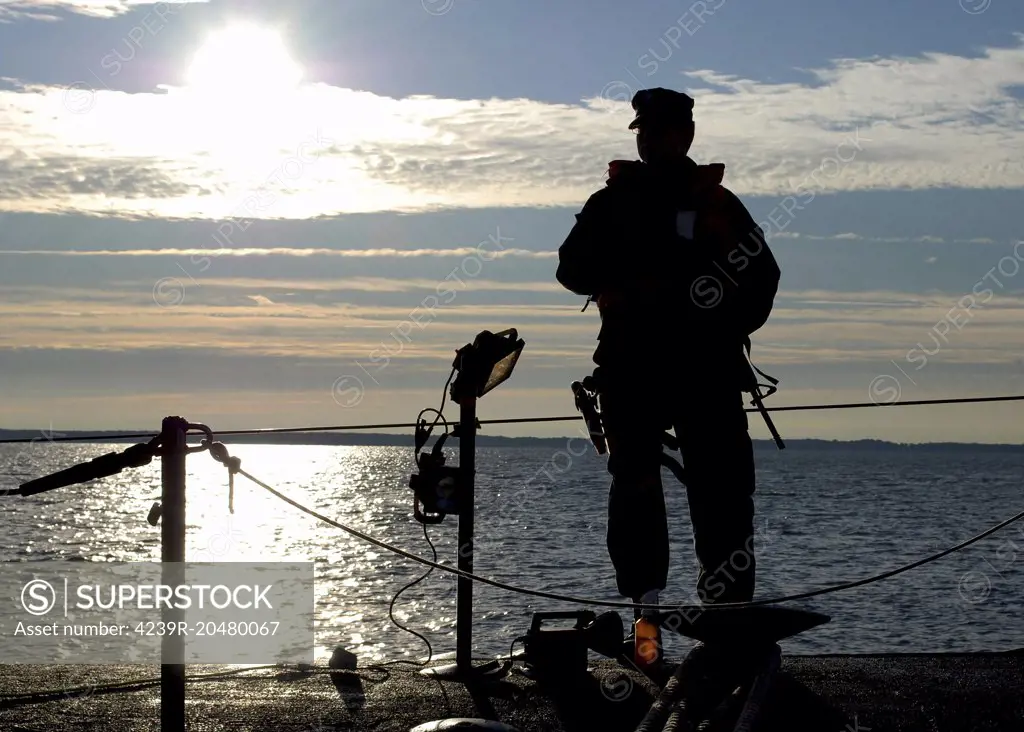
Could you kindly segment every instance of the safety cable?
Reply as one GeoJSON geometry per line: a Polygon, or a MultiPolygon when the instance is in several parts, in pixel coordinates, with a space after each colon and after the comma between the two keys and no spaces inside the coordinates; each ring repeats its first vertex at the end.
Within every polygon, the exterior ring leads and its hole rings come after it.
{"type": "MultiPolygon", "coordinates": [[[[767,412],[809,411],[912,406],[1024,401],[1024,395],[1007,395],[1003,396],[951,398],[901,401],[877,403],[873,402],[861,402],[797,405],[774,407],[764,406],[767,412]]],[[[232,436],[340,431],[354,431],[374,429],[416,428],[416,423],[382,423],[371,424],[270,428],[221,431],[217,435],[232,436]]],[[[12,438],[0,439],[0,444],[87,441],[93,442],[106,440],[137,439],[151,438],[158,434],[153,432],[137,432],[60,437],[48,436],[29,438],[12,438]]],[[[580,414],[570,416],[532,417],[478,420],[479,425],[494,424],[513,424],[576,421],[580,420],[580,414]]],[[[759,412],[758,408],[745,408],[745,412],[759,412]]]]}
{"type": "MultiPolygon", "coordinates": [[[[456,574],[463,577],[510,592],[570,603],[627,609],[648,609],[666,611],[677,610],[679,606],[618,602],[577,597],[519,587],[464,571],[429,560],[377,539],[349,526],[344,525],[300,504],[238,467],[237,472],[292,506],[330,525],[381,548],[427,566],[456,574]]],[[[714,608],[729,607],[736,608],[775,604],[803,599],[848,589],[880,581],[934,561],[967,547],[1019,520],[1024,518],[1024,511],[1021,512],[974,537],[955,546],[912,563],[871,577],[798,594],[756,601],[723,603],[714,603],[714,608]]]]}

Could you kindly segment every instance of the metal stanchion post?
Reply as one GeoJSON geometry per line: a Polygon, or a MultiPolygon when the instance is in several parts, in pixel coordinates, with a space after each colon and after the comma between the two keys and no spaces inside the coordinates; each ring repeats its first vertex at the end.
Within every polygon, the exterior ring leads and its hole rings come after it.
{"type": "MultiPolygon", "coordinates": [[[[462,472],[462,512],[458,517],[458,569],[468,573],[473,573],[473,541],[474,537],[476,402],[476,398],[464,398],[460,406],[459,445],[459,467],[462,472]]],[[[460,673],[469,674],[472,669],[473,580],[460,575],[457,580],[457,619],[456,664],[460,673]]]]}
{"type": "MultiPolygon", "coordinates": [[[[476,407],[479,399],[510,376],[524,344],[513,328],[496,334],[486,331],[480,332],[474,342],[458,350],[453,367],[459,373],[451,387],[451,399],[460,405],[460,420],[455,435],[460,440],[458,487],[458,570],[473,573],[475,493],[475,459],[477,424],[476,407]]],[[[456,663],[423,669],[421,673],[447,680],[470,682],[485,678],[498,678],[508,671],[496,658],[476,667],[472,663],[473,580],[459,574],[457,584],[456,663]]],[[[495,729],[491,727],[473,727],[473,729],[495,729]]]]}
{"type": "MultiPolygon", "coordinates": [[[[176,587],[184,583],[186,490],[187,421],[179,417],[166,417],[162,424],[162,584],[176,587]]],[[[174,632],[163,635],[161,649],[161,732],[185,732],[185,691],[184,634],[174,632]]],[[[162,612],[165,628],[184,619],[184,611],[164,605],[162,612]]]]}

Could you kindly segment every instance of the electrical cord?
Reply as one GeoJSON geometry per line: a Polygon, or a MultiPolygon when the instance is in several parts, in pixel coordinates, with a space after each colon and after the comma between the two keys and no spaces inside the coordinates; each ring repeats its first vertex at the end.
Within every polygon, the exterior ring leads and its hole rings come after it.
{"type": "Polygon", "coordinates": [[[444,421],[446,431],[445,434],[448,434],[448,424],[443,415],[443,410],[446,404],[450,385],[458,370],[458,365],[453,365],[448,377],[442,390],[442,397],[439,409],[429,408],[422,409],[417,417],[417,424],[415,425],[418,429],[421,422],[422,415],[427,412],[435,412],[437,416],[429,428],[425,429],[428,437],[439,422],[444,421]]]}
{"type": "MultiPolygon", "coordinates": [[[[391,622],[400,629],[409,633],[422,640],[427,647],[427,659],[421,662],[402,659],[403,662],[422,667],[429,666],[433,656],[432,645],[426,637],[398,622],[393,615],[394,606],[400,595],[407,590],[423,581],[434,571],[435,567],[431,566],[424,574],[399,589],[393,597],[390,604],[388,614],[391,622]]],[[[424,537],[431,549],[433,556],[433,562],[437,563],[437,551],[428,534],[427,524],[423,524],[424,537]]]]}
{"type": "MultiPolygon", "coordinates": [[[[416,463],[420,451],[439,422],[443,422],[445,431],[435,449],[449,436],[449,425],[443,414],[443,410],[446,403],[448,388],[458,368],[453,367],[443,389],[441,404],[439,409],[427,408],[420,411],[416,420],[417,424],[416,447],[413,458],[416,463]],[[436,417],[430,427],[421,427],[423,415],[429,412],[436,413],[436,417]]],[[[392,623],[402,630],[411,634],[422,640],[427,647],[427,659],[422,662],[403,660],[407,663],[422,667],[428,666],[433,656],[432,645],[425,636],[403,625],[396,620],[393,614],[393,610],[398,597],[407,590],[425,580],[434,570],[436,566],[430,566],[426,573],[399,589],[393,597],[389,606],[388,616],[392,623]]],[[[427,524],[423,524],[424,538],[432,552],[432,564],[437,566],[437,551],[429,536],[427,524]]]]}
{"type": "Polygon", "coordinates": [[[442,398],[440,407],[437,411],[438,417],[435,421],[433,426],[436,426],[438,419],[444,420],[443,411],[447,400],[449,388],[459,367],[454,365],[447,379],[442,391],[442,398]]]}
{"type": "MultiPolygon", "coordinates": [[[[160,686],[162,677],[147,677],[138,679],[82,685],[57,689],[0,693],[0,709],[20,703],[28,703],[34,701],[44,701],[49,697],[60,699],[88,696],[98,692],[111,692],[119,690],[134,690],[138,688],[160,686]]],[[[357,669],[339,669],[321,668],[303,664],[271,664],[199,674],[190,674],[185,677],[186,684],[201,681],[213,681],[257,671],[275,669],[280,670],[292,668],[304,673],[325,673],[343,675],[355,675],[371,683],[382,681],[387,679],[374,679],[362,673],[368,670],[390,672],[389,666],[411,662],[401,659],[362,666],[357,669]]]]}
{"type": "MultiPolygon", "coordinates": [[[[153,686],[161,684],[161,677],[151,677],[138,679],[108,682],[97,684],[88,684],[58,689],[23,692],[9,692],[0,694],[0,702],[6,702],[37,699],[41,697],[62,697],[87,696],[99,691],[110,691],[135,687],[153,686]]],[[[254,671],[280,668],[280,664],[270,664],[201,674],[195,674],[187,676],[186,681],[196,681],[213,680],[254,671]]]]}
{"type": "Polygon", "coordinates": [[[510,667],[514,665],[514,655],[513,653],[516,643],[521,642],[525,642],[527,636],[519,636],[514,638],[510,646],[508,666],[510,667]]]}

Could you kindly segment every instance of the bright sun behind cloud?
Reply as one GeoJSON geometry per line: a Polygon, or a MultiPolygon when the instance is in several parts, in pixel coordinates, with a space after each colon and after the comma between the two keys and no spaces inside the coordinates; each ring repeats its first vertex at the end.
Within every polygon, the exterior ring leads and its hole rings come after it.
{"type": "Polygon", "coordinates": [[[267,98],[294,90],[302,78],[302,69],[291,57],[280,34],[273,29],[252,25],[241,24],[230,27],[211,36],[196,54],[187,72],[186,81],[189,90],[206,95],[237,99],[257,95],[267,98]]]}
{"type": "Polygon", "coordinates": [[[281,164],[285,150],[292,149],[312,133],[307,120],[302,125],[303,70],[292,57],[281,34],[275,28],[242,22],[231,24],[208,36],[186,69],[185,86],[168,90],[179,99],[172,111],[173,139],[205,150],[211,162],[237,179],[255,182],[281,164]]]}

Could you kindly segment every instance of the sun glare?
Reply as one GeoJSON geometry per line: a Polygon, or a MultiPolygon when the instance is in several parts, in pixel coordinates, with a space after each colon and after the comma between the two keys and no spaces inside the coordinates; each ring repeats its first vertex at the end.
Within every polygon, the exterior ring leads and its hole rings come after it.
{"type": "Polygon", "coordinates": [[[196,54],[186,74],[186,85],[191,91],[228,98],[238,98],[257,94],[265,99],[293,90],[302,78],[302,70],[291,57],[279,33],[271,29],[250,25],[237,25],[224,30],[212,36],[196,54]]]}

